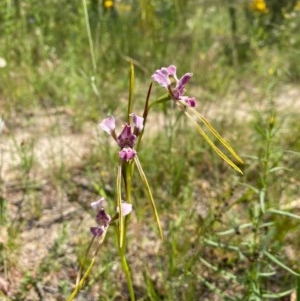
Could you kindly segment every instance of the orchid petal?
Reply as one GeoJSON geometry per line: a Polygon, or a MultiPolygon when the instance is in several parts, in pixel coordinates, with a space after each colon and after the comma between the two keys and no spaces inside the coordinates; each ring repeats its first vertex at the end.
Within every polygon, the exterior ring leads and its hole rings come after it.
{"type": "Polygon", "coordinates": [[[164,68],[168,70],[166,71],[168,71],[170,75],[175,76],[176,76],[176,71],[177,69],[175,65],[169,65],[171,66],[164,68]]]}
{"type": "Polygon", "coordinates": [[[185,86],[192,76],[194,74],[190,73],[187,73],[183,75],[177,83],[175,89],[181,92],[181,95],[183,95],[185,90],[184,91],[185,87],[185,86]]]}
{"type": "Polygon", "coordinates": [[[109,117],[104,119],[99,125],[100,128],[104,131],[111,135],[112,135],[115,130],[115,120],[113,116],[111,116],[109,117]]]}
{"type": "Polygon", "coordinates": [[[182,96],[181,95],[180,100],[181,100],[185,102],[189,107],[196,107],[197,102],[195,98],[194,97],[182,96]]]}
{"type": "Polygon", "coordinates": [[[119,153],[119,157],[127,162],[131,160],[136,156],[137,152],[133,149],[129,147],[124,147],[119,153]]]}
{"type": "Polygon", "coordinates": [[[122,132],[121,133],[118,137],[117,140],[118,143],[121,148],[128,147],[132,148],[135,145],[137,137],[132,132],[131,126],[127,124],[125,124],[125,125],[122,132]]]}
{"type": "Polygon", "coordinates": [[[144,118],[136,115],[132,113],[132,114],[129,115],[132,117],[133,127],[134,125],[134,132],[137,136],[138,135],[142,132],[144,124],[143,125],[144,121],[144,118]]]}
{"type": "Polygon", "coordinates": [[[96,217],[96,221],[98,225],[106,227],[108,226],[110,221],[111,221],[111,217],[106,213],[104,209],[100,209],[97,214],[96,217]]]}
{"type": "Polygon", "coordinates": [[[168,87],[171,83],[169,77],[170,74],[167,68],[163,68],[156,70],[154,74],[152,76],[152,80],[156,81],[157,83],[163,87],[168,88],[168,87]]]}
{"type": "Polygon", "coordinates": [[[102,196],[99,200],[91,203],[91,207],[95,210],[97,211],[101,209],[103,206],[102,206],[105,201],[105,200],[102,196]]]}
{"type": "MultiPolygon", "coordinates": [[[[132,211],[132,204],[124,202],[122,202],[122,215],[125,216],[131,213],[132,211]]],[[[117,212],[119,213],[119,208],[117,208],[117,212]]]]}
{"type": "Polygon", "coordinates": [[[105,229],[102,225],[101,227],[91,227],[90,230],[93,235],[97,237],[103,236],[101,235],[104,233],[105,229]]]}

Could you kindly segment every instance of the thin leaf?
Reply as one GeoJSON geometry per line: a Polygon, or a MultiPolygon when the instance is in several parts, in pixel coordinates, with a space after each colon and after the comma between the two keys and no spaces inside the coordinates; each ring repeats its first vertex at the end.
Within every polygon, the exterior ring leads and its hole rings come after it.
{"type": "Polygon", "coordinates": [[[221,297],[221,300],[226,300],[235,301],[236,299],[236,298],[234,299],[227,295],[218,288],[215,284],[208,281],[205,278],[198,275],[198,279],[208,287],[209,289],[220,297],[221,297]]]}
{"type": "Polygon", "coordinates": [[[235,251],[242,257],[245,257],[242,254],[240,249],[238,248],[240,247],[235,246],[217,242],[216,242],[208,239],[204,239],[203,242],[210,246],[213,246],[219,248],[235,251]]]}
{"type": "Polygon", "coordinates": [[[236,281],[237,277],[233,274],[224,270],[220,270],[220,268],[213,265],[204,259],[205,258],[199,257],[199,259],[204,265],[212,270],[212,271],[220,273],[225,279],[232,280],[236,281]]]}
{"type": "Polygon", "coordinates": [[[153,213],[155,217],[155,218],[162,241],[163,239],[163,233],[160,222],[154,199],[153,198],[151,190],[146,177],[145,173],[144,173],[137,155],[134,158],[134,161],[136,165],[140,175],[142,181],[145,189],[147,193],[153,213]]]}
{"type": "Polygon", "coordinates": [[[224,140],[218,132],[217,132],[209,121],[197,111],[195,109],[191,108],[189,108],[205,125],[211,132],[223,145],[233,156],[236,160],[242,164],[244,164],[243,160],[240,158],[229,144],[228,142],[224,140]]]}
{"type": "Polygon", "coordinates": [[[300,220],[300,216],[295,214],[290,213],[290,212],[280,210],[272,209],[267,210],[272,213],[278,214],[293,218],[300,220]]]}
{"type": "Polygon", "coordinates": [[[268,277],[276,275],[276,271],[272,271],[270,272],[266,272],[258,273],[258,276],[261,277],[268,277]]]}
{"type": "Polygon", "coordinates": [[[248,224],[243,224],[241,225],[228,230],[219,232],[216,232],[216,235],[221,236],[223,236],[236,233],[238,229],[239,230],[240,230],[252,227],[254,225],[251,223],[246,223],[248,224]]]}
{"type": "Polygon", "coordinates": [[[269,171],[270,173],[283,170],[286,171],[291,171],[293,170],[285,167],[281,167],[279,166],[277,167],[271,168],[269,171]]]}
{"type": "Polygon", "coordinates": [[[288,290],[288,291],[276,293],[263,293],[262,296],[263,298],[274,299],[280,298],[290,294],[294,291],[292,290],[288,290]]]}
{"type": "Polygon", "coordinates": [[[262,213],[265,213],[265,191],[266,190],[262,189],[259,191],[259,196],[261,209],[262,213]]]}
{"type": "Polygon", "coordinates": [[[269,252],[265,250],[264,253],[268,258],[276,264],[290,273],[294,275],[299,277],[300,275],[299,273],[298,275],[298,273],[294,271],[283,263],[270,253],[269,252]]]}
{"type": "Polygon", "coordinates": [[[227,157],[211,140],[200,126],[187,111],[184,111],[185,115],[191,120],[194,125],[196,129],[205,140],[220,157],[228,164],[237,171],[242,174],[244,174],[243,173],[240,168],[227,157]]]}
{"type": "Polygon", "coordinates": [[[94,256],[87,270],[76,287],[75,288],[71,295],[71,296],[66,300],[69,301],[73,300],[84,285],[88,276],[89,276],[91,270],[95,262],[96,258],[95,256],[94,256]]]}
{"type": "MultiPolygon", "coordinates": [[[[88,277],[95,262],[96,258],[97,255],[101,245],[103,242],[105,238],[107,231],[105,231],[98,242],[97,248],[92,259],[90,264],[88,268],[84,274],[80,281],[77,281],[75,288],[72,293],[70,297],[66,300],[69,301],[73,300],[84,285],[88,277]]],[[[90,250],[91,245],[94,240],[95,239],[93,239],[90,244],[86,253],[87,255],[89,248],[90,250]]]]}

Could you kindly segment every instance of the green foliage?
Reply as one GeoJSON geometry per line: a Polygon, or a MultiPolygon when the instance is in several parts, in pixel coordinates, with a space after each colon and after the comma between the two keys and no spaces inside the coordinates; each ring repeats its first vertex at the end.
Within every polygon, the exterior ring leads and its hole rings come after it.
{"type": "MultiPolygon", "coordinates": [[[[97,120],[111,114],[123,115],[128,93],[128,67],[131,60],[135,66],[134,107],[142,110],[151,74],[161,66],[176,64],[181,73],[188,71],[194,72],[191,88],[199,101],[198,108],[235,147],[246,162],[243,178],[233,174],[198,136],[172,105],[155,108],[143,141],[139,157],[153,193],[166,241],[160,243],[145,191],[141,185],[133,185],[132,195],[134,211],[128,236],[128,261],[132,268],[134,290],[138,300],[283,300],[296,292],[299,300],[299,205],[300,129],[296,96],[294,110],[283,106],[293,97],[288,92],[276,98],[285,89],[298,91],[300,72],[299,2],[293,1],[265,0],[268,11],[262,12],[250,8],[249,1],[209,1],[160,0],[114,1],[114,11],[104,9],[101,1],[86,1],[86,19],[83,1],[52,0],[45,3],[41,1],[6,1],[0,2],[0,58],[5,60],[6,66],[0,68],[0,114],[7,124],[7,130],[0,134],[1,159],[0,234],[0,278],[8,279],[13,287],[11,300],[33,300],[42,291],[46,300],[64,300],[74,287],[77,272],[90,238],[88,228],[93,218],[88,208],[90,203],[101,195],[113,201],[107,205],[113,211],[116,198],[114,173],[117,149],[101,134],[94,135],[97,120]],[[36,153],[41,138],[65,135],[89,135],[88,152],[71,166],[62,152],[58,166],[54,163],[45,171],[40,170],[36,153]],[[24,263],[23,247],[35,241],[22,238],[31,231],[44,231],[41,237],[49,242],[49,252],[30,271],[24,263]],[[46,117],[61,106],[69,112],[62,123],[56,118],[53,127],[31,132],[35,125],[23,122],[46,110],[46,117]],[[13,162],[9,169],[4,168],[8,152],[12,152],[13,162]],[[44,227],[43,220],[53,215],[60,216],[44,227]],[[22,142],[18,139],[19,131],[30,136],[22,142]],[[77,208],[68,215],[63,214],[70,208],[77,208]]],[[[128,298],[124,277],[120,271],[111,228],[97,256],[94,268],[77,299],[122,300],[128,298]]],[[[34,266],[37,259],[29,258],[34,266]]],[[[136,174],[133,183],[140,178],[136,174]]]]}

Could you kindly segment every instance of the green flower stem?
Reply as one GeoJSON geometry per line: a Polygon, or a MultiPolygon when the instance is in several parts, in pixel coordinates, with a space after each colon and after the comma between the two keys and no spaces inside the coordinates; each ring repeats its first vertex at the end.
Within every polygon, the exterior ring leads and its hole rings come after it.
{"type": "Polygon", "coordinates": [[[118,234],[119,242],[118,242],[121,249],[123,245],[124,233],[124,218],[122,210],[122,204],[121,189],[122,171],[122,160],[120,159],[119,161],[117,173],[117,184],[116,182],[117,188],[117,207],[119,211],[119,236],[118,234]]]}
{"type": "Polygon", "coordinates": [[[136,146],[136,150],[138,151],[140,147],[141,140],[144,133],[145,126],[149,111],[156,105],[169,101],[172,98],[168,95],[170,94],[166,94],[161,97],[157,99],[149,105],[150,93],[151,93],[152,85],[152,83],[149,88],[146,100],[143,116],[144,120],[144,126],[142,131],[139,135],[138,140],[136,146]]]}
{"type": "Polygon", "coordinates": [[[132,202],[131,194],[132,190],[131,191],[132,185],[132,180],[133,166],[132,161],[128,163],[126,163],[125,168],[125,186],[126,198],[126,202],[131,204],[132,202]]]}
{"type": "MultiPolygon", "coordinates": [[[[85,262],[84,259],[81,265],[79,273],[79,277],[77,277],[76,285],[72,293],[68,299],[66,300],[68,301],[72,301],[76,296],[80,290],[81,290],[85,283],[89,275],[94,264],[99,250],[106,236],[107,230],[106,228],[106,230],[103,234],[103,236],[99,239],[97,247],[89,266],[84,274],[80,280],[80,276],[82,268],[82,267],[85,262]]],[[[87,258],[87,255],[89,250],[95,239],[95,237],[94,236],[85,254],[87,258]]]]}
{"type": "MultiPolygon", "coordinates": [[[[143,116],[144,120],[143,123],[143,127],[142,131],[139,136],[138,139],[136,146],[136,150],[138,151],[140,146],[142,136],[143,136],[144,131],[149,110],[149,104],[151,92],[153,83],[151,82],[150,86],[149,86],[146,98],[144,109],[143,116]]],[[[133,168],[132,169],[133,171],[133,168]]]]}
{"type": "MultiPolygon", "coordinates": [[[[134,165],[132,163],[134,162],[130,161],[132,162],[126,163],[125,168],[125,188],[126,198],[126,202],[132,204],[132,179],[133,169],[134,165]]],[[[123,248],[125,254],[126,242],[126,237],[127,229],[130,218],[131,215],[126,215],[125,217],[124,229],[123,248]]]]}
{"type": "Polygon", "coordinates": [[[157,99],[150,104],[148,108],[148,111],[150,111],[150,109],[151,109],[156,105],[166,102],[172,99],[170,95],[168,94],[166,94],[161,97],[157,99]]]}
{"type": "Polygon", "coordinates": [[[149,110],[149,104],[151,92],[152,90],[153,82],[151,82],[149,86],[146,98],[144,109],[143,115],[144,121],[144,125],[147,118],[149,110]]]}
{"type": "Polygon", "coordinates": [[[135,301],[135,297],[133,285],[131,278],[131,275],[129,267],[127,263],[127,261],[124,252],[124,248],[122,247],[123,248],[119,248],[119,254],[121,261],[122,268],[125,274],[128,288],[130,296],[130,300],[133,301],[135,301]]]}
{"type": "Polygon", "coordinates": [[[123,167],[125,169],[125,173],[123,174],[124,178],[126,198],[126,202],[132,203],[131,192],[132,180],[131,182],[132,170],[132,163],[125,163],[120,161],[118,166],[117,185],[117,190],[118,198],[117,203],[119,210],[119,227],[115,229],[117,229],[117,233],[119,248],[119,254],[123,271],[124,271],[129,292],[131,301],[135,301],[134,290],[129,267],[125,257],[126,249],[126,237],[127,229],[130,217],[131,215],[124,217],[122,213],[121,198],[121,189],[122,171],[123,167]]]}
{"type": "Polygon", "coordinates": [[[76,286],[70,297],[66,300],[68,301],[72,301],[76,296],[81,289],[84,285],[86,281],[87,277],[88,277],[95,262],[96,258],[97,257],[93,257],[93,258],[87,270],[83,276],[80,281],[76,286]]]}
{"type": "Polygon", "coordinates": [[[130,116],[128,116],[132,113],[133,99],[134,81],[134,66],[132,62],[130,62],[129,82],[129,89],[128,106],[127,119],[128,125],[130,122],[130,116]]]}
{"type": "MultiPolygon", "coordinates": [[[[130,300],[133,301],[135,301],[135,297],[133,285],[131,277],[131,273],[125,256],[126,248],[126,233],[128,221],[127,217],[126,217],[125,221],[124,233],[123,231],[122,235],[124,235],[122,239],[123,243],[122,246],[119,244],[119,253],[122,269],[125,274],[127,284],[130,296],[130,300]]],[[[118,240],[118,243],[120,243],[121,239],[120,238],[121,233],[120,232],[118,227],[116,227],[116,231],[118,240]]]]}

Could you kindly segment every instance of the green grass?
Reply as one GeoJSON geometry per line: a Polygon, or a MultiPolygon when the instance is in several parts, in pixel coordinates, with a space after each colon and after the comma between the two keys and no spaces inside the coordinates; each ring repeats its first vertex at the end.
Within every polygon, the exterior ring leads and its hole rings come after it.
{"type": "MultiPolygon", "coordinates": [[[[85,19],[83,1],[48,1],[46,6],[41,1],[14,2],[6,0],[0,3],[0,56],[8,64],[0,70],[0,115],[7,124],[0,137],[0,278],[0,300],[66,300],[74,288],[79,267],[91,238],[89,227],[94,225],[94,215],[89,204],[102,196],[108,200],[108,212],[113,213],[116,195],[117,146],[96,126],[100,120],[111,114],[116,116],[118,132],[126,118],[130,60],[135,66],[134,112],[141,115],[153,72],[160,67],[175,63],[179,74],[194,72],[188,92],[199,100],[197,110],[206,116],[245,161],[244,176],[238,175],[215,154],[186,119],[171,105],[160,105],[151,111],[139,154],[139,158],[152,190],[166,238],[161,242],[145,191],[138,175],[133,176],[133,211],[128,230],[128,258],[137,300],[289,300],[291,294],[299,293],[299,242],[299,156],[300,152],[299,113],[299,11],[285,9],[285,19],[271,26],[267,25],[272,13],[264,15],[247,11],[240,1],[233,1],[236,15],[237,29],[233,36],[228,6],[224,1],[139,0],[119,2],[116,15],[105,14],[93,1],[86,2],[89,20],[85,19]],[[87,20],[90,28],[90,40],[87,31],[87,20]]],[[[128,300],[128,290],[119,260],[115,234],[112,227],[99,251],[91,275],[76,300],[128,300]]],[[[163,93],[161,87],[153,85],[151,101],[163,93]]]]}

